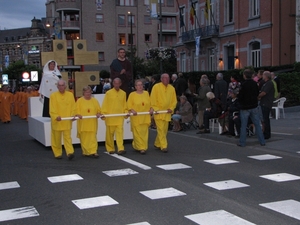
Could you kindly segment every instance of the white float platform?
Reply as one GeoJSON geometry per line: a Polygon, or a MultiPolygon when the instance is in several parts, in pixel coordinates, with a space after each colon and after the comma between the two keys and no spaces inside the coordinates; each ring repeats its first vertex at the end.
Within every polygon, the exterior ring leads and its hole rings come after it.
{"type": "MultiPolygon", "coordinates": [[[[29,112],[28,121],[29,135],[41,143],[46,147],[51,146],[51,123],[50,118],[42,117],[43,104],[41,102],[38,97],[30,97],[29,99],[28,114],[29,112]]],[[[98,125],[97,138],[98,142],[105,142],[105,137],[106,127],[104,121],[98,118],[98,125]]],[[[132,140],[133,138],[132,133],[130,127],[130,118],[124,120],[124,140],[132,140]]],[[[80,140],[77,137],[77,123],[78,122],[74,121],[72,127],[71,135],[73,144],[79,144],[80,140]]],[[[99,101],[101,107],[101,105],[105,94],[97,94],[93,96],[99,101]]]]}

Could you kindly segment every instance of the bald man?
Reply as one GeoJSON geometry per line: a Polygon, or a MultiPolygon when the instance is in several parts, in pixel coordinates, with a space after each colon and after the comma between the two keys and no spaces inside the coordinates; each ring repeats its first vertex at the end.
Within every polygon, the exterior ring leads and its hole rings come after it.
{"type": "Polygon", "coordinates": [[[164,114],[155,114],[154,117],[157,129],[157,135],[154,144],[155,147],[166,153],[168,151],[167,148],[168,143],[167,142],[167,135],[169,123],[171,119],[171,115],[176,106],[177,102],[176,94],[175,89],[172,85],[169,84],[170,80],[169,74],[165,73],[161,75],[161,83],[156,84],[153,88],[150,97],[151,102],[151,106],[154,111],[167,110],[168,113],[164,114]]]}

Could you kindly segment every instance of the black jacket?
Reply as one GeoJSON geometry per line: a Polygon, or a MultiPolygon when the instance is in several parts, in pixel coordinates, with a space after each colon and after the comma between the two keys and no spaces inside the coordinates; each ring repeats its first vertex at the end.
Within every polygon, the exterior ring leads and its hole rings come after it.
{"type": "Polygon", "coordinates": [[[257,107],[258,105],[258,101],[257,96],[258,98],[259,91],[257,83],[253,80],[252,79],[248,79],[244,81],[241,86],[241,90],[239,91],[238,100],[239,98],[240,108],[241,110],[252,109],[257,107]]]}

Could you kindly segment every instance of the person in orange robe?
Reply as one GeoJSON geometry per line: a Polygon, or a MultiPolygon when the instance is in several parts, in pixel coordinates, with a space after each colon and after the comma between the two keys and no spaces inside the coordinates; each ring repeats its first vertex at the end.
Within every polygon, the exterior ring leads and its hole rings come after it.
{"type": "Polygon", "coordinates": [[[0,97],[1,111],[1,121],[4,123],[10,123],[11,119],[11,106],[13,102],[13,94],[9,92],[8,91],[8,87],[7,85],[3,85],[2,89],[2,93],[0,97]]]}
{"type": "Polygon", "coordinates": [[[25,86],[23,89],[23,92],[20,92],[18,102],[19,100],[19,116],[21,119],[25,119],[27,118],[25,106],[27,97],[26,91],[27,93],[27,89],[25,86]]]}

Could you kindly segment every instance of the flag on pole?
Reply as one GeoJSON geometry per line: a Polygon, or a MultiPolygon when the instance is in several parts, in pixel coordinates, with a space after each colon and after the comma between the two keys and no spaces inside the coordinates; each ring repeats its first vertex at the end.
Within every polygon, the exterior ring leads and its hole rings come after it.
{"type": "Polygon", "coordinates": [[[195,39],[195,41],[196,47],[195,45],[196,49],[195,52],[196,56],[199,56],[200,48],[200,42],[201,36],[197,36],[195,39]]]}
{"type": "Polygon", "coordinates": [[[208,17],[210,8],[210,0],[206,0],[205,3],[205,17],[208,21],[208,17]]]}
{"type": "Polygon", "coordinates": [[[193,26],[194,24],[194,17],[196,14],[194,7],[194,3],[192,3],[190,11],[190,21],[193,26]]]}
{"type": "Polygon", "coordinates": [[[180,16],[180,28],[185,26],[183,17],[182,12],[183,8],[180,8],[180,12],[179,10],[180,16]]]}

